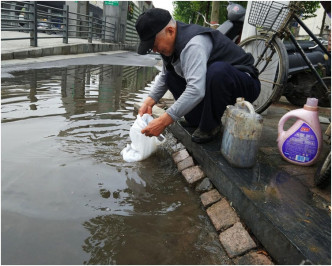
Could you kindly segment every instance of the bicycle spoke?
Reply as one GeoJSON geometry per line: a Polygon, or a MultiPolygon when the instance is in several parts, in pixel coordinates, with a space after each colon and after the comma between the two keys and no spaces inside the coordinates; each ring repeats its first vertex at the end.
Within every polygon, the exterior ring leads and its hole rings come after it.
{"type": "Polygon", "coordinates": [[[262,81],[268,83],[275,85],[281,86],[282,84],[275,82],[273,82],[269,80],[261,79],[262,78],[258,79],[262,82],[262,81]]]}
{"type": "Polygon", "coordinates": [[[254,36],[248,38],[240,44],[245,51],[251,53],[255,59],[255,65],[259,72],[259,79],[261,83],[261,92],[257,100],[253,104],[257,112],[261,112],[267,108],[271,102],[272,102],[279,96],[283,86],[285,69],[281,65],[282,56],[281,53],[280,48],[276,42],[277,41],[270,42],[268,47],[265,46],[268,42],[269,38],[265,36],[254,36]]]}

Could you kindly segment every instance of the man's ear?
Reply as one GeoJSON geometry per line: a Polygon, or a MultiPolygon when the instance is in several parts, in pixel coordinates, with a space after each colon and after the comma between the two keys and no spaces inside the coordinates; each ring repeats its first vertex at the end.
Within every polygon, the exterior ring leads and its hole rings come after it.
{"type": "Polygon", "coordinates": [[[173,36],[174,35],[176,31],[174,27],[173,26],[170,26],[166,27],[165,31],[166,29],[166,33],[171,34],[173,36]]]}

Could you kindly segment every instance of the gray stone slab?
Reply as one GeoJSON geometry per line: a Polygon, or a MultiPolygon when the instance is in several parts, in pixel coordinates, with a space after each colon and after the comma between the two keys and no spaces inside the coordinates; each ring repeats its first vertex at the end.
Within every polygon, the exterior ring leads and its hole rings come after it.
{"type": "Polygon", "coordinates": [[[185,146],[181,143],[177,143],[177,144],[171,147],[174,152],[177,152],[183,149],[185,149],[185,146]]]}
{"type": "Polygon", "coordinates": [[[250,250],[256,247],[256,245],[248,233],[240,222],[237,222],[230,228],[220,234],[219,237],[221,243],[225,249],[230,258],[241,255],[250,250]]]}
{"type": "Polygon", "coordinates": [[[80,44],[78,45],[77,46],[77,53],[79,54],[84,53],[84,45],[80,44]]]}
{"type": "Polygon", "coordinates": [[[53,50],[54,52],[54,48],[53,47],[49,47],[47,48],[43,48],[42,51],[42,56],[49,56],[54,55],[53,50]]]}
{"type": "Polygon", "coordinates": [[[193,166],[191,167],[186,169],[182,171],[182,173],[186,180],[189,184],[193,184],[200,180],[204,178],[205,174],[204,173],[199,166],[193,166]]]}
{"type": "Polygon", "coordinates": [[[175,163],[176,164],[177,164],[181,161],[187,158],[188,156],[189,158],[189,154],[187,150],[186,149],[182,149],[184,150],[181,150],[177,152],[174,154],[173,155],[173,159],[175,163]]]}
{"type": "Polygon", "coordinates": [[[67,55],[70,54],[70,46],[63,46],[62,49],[62,53],[63,55],[67,55]]]}
{"type": "Polygon", "coordinates": [[[201,201],[204,207],[207,207],[213,204],[222,199],[222,198],[221,194],[215,189],[213,189],[200,195],[201,201]]]}
{"type": "Polygon", "coordinates": [[[71,45],[70,48],[70,54],[77,54],[78,52],[78,45],[71,45]]]}
{"type": "Polygon", "coordinates": [[[13,53],[13,58],[16,59],[20,59],[27,58],[29,54],[28,50],[24,51],[18,51],[13,53]]]}
{"type": "Polygon", "coordinates": [[[203,193],[201,192],[206,192],[212,189],[213,187],[212,183],[210,182],[209,178],[205,177],[207,178],[205,178],[196,186],[195,190],[198,192],[203,193]]]}
{"type": "Polygon", "coordinates": [[[263,252],[259,251],[252,251],[242,256],[238,257],[233,260],[236,265],[272,265],[274,264],[263,252]]]}
{"type": "Polygon", "coordinates": [[[181,161],[177,164],[178,171],[181,172],[186,169],[190,167],[194,166],[194,162],[192,157],[190,156],[185,159],[181,161]]]}
{"type": "Polygon", "coordinates": [[[13,53],[9,52],[10,53],[2,53],[1,56],[1,60],[10,60],[14,58],[14,57],[13,53]]]}
{"type": "Polygon", "coordinates": [[[56,55],[62,55],[63,53],[64,46],[56,46],[58,47],[54,47],[53,54],[56,55]]]}
{"type": "Polygon", "coordinates": [[[222,200],[214,204],[210,207],[207,209],[207,213],[211,220],[214,226],[217,231],[222,230],[224,230],[232,226],[237,222],[239,221],[239,218],[236,213],[231,207],[225,198],[222,199],[222,200]]]}

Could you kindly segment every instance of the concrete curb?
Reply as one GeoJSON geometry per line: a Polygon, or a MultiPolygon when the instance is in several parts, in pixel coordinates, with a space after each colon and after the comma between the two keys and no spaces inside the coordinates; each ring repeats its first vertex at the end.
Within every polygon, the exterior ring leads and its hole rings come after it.
{"type": "MultiPolygon", "coordinates": [[[[261,244],[257,244],[258,240],[254,241],[236,213],[230,202],[222,195],[218,191],[206,176],[201,167],[195,164],[193,159],[183,144],[176,139],[172,133],[168,131],[172,137],[166,141],[170,147],[168,151],[177,167],[190,187],[195,187],[196,191],[200,193],[200,197],[202,205],[219,235],[220,242],[227,254],[234,264],[259,265],[273,265],[272,260],[263,248],[261,244]]],[[[156,118],[166,112],[161,107],[153,106],[152,115],[156,118]]],[[[134,103],[134,110],[138,110],[141,104],[134,103]]]]}
{"type": "MultiPolygon", "coordinates": [[[[200,194],[201,201],[212,223],[219,234],[219,238],[221,243],[229,257],[236,264],[272,265],[273,263],[269,257],[265,255],[266,251],[259,249],[257,245],[240,221],[240,219],[231,205],[213,186],[210,182],[211,186],[207,191],[200,189],[201,195],[200,194]]],[[[175,151],[172,155],[174,161],[177,165],[178,169],[182,169],[182,174],[189,185],[199,187],[204,181],[205,175],[201,168],[193,163],[187,163],[188,158],[190,162],[193,161],[187,150],[183,148],[182,144],[178,143],[171,148],[175,151]],[[183,164],[187,167],[183,169],[183,164]]],[[[205,185],[201,187],[207,187],[205,185]]]]}
{"type": "Polygon", "coordinates": [[[1,53],[1,60],[5,60],[20,59],[41,57],[45,56],[60,55],[79,54],[86,53],[92,53],[112,51],[123,50],[132,51],[136,51],[137,47],[137,44],[130,44],[122,43],[124,44],[106,43],[101,44],[95,43],[84,43],[80,44],[72,44],[64,45],[53,47],[35,48],[23,49],[19,51],[5,52],[1,53]]]}
{"type": "MultiPolygon", "coordinates": [[[[181,127],[177,122],[169,127],[169,131],[184,145],[202,168],[218,191],[232,201],[232,205],[250,230],[264,247],[277,264],[329,264],[331,256],[330,222],[331,216],[327,211],[317,207],[316,198],[298,179],[282,170],[280,160],[276,156],[267,158],[265,154],[260,153],[255,167],[248,169],[233,168],[220,153],[221,136],[210,143],[204,144],[197,144],[191,141],[191,134],[193,130],[181,127]],[[282,195],[288,197],[283,206],[278,204],[274,205],[274,200],[279,196],[278,192],[282,190],[282,195]],[[274,190],[275,186],[270,189],[270,183],[277,179],[282,180],[284,187],[274,190]],[[300,227],[298,221],[312,219],[308,222],[304,222],[300,227]],[[274,160],[280,164],[274,167],[274,160]],[[287,213],[280,211],[282,209],[287,209],[287,213]],[[306,214],[310,208],[310,217],[306,214]],[[295,208],[292,202],[298,203],[295,208]],[[255,197],[258,195],[263,197],[255,197]]],[[[270,127],[265,127],[265,138],[271,134],[275,142],[274,135],[270,133],[270,127]]],[[[273,143],[270,141],[263,144],[273,143]]]]}

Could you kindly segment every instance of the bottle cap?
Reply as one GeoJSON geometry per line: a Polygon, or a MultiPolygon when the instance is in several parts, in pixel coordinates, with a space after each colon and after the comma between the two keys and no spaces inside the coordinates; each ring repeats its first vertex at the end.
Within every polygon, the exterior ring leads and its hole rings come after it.
{"type": "Polygon", "coordinates": [[[316,107],[318,106],[318,99],[316,98],[307,98],[306,106],[307,104],[307,106],[316,107]]]}

